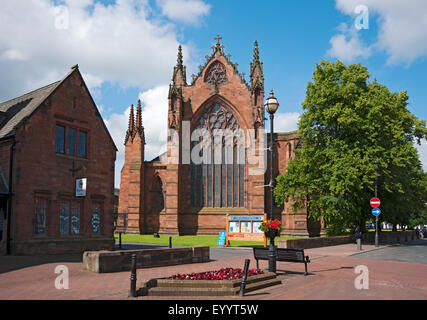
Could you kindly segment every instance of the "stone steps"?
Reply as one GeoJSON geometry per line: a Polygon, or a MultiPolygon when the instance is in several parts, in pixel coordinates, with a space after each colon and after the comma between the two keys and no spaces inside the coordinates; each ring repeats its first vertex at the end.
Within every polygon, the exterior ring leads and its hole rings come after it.
{"type": "MultiPolygon", "coordinates": [[[[231,296],[239,294],[240,291],[241,279],[233,280],[179,280],[153,279],[143,283],[139,291],[140,295],[159,296],[231,296]]],[[[275,285],[281,284],[281,282],[273,272],[260,275],[252,276],[248,278],[246,283],[245,292],[249,292],[275,285]]]]}

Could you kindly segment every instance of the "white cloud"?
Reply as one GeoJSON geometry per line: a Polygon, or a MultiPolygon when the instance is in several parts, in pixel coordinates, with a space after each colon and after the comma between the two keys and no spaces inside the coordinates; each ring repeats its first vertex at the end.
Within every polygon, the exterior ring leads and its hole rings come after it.
{"type": "MultiPolygon", "coordinates": [[[[142,104],[142,119],[145,130],[146,143],[145,150],[145,160],[149,161],[156,157],[166,150],[167,132],[168,94],[169,87],[166,85],[162,85],[139,94],[142,104]]],[[[118,149],[115,167],[115,185],[119,188],[121,170],[124,163],[124,154],[125,150],[124,141],[128,126],[130,107],[122,113],[115,113],[104,120],[109,131],[118,149]]],[[[136,107],[136,103],[133,105],[136,107]]]]}
{"type": "MultiPolygon", "coordinates": [[[[294,113],[279,113],[275,114],[274,119],[274,131],[277,132],[288,132],[293,131],[298,129],[298,124],[300,116],[301,115],[297,112],[292,112],[294,113]]],[[[265,129],[269,130],[268,128],[265,129]]]]}
{"type": "MultiPolygon", "coordinates": [[[[0,67],[2,73],[0,80],[0,100],[4,101],[8,99],[58,80],[66,74],[70,67],[78,63],[91,89],[107,81],[124,86],[134,86],[144,88],[151,88],[168,82],[175,64],[178,45],[176,25],[165,21],[164,17],[153,15],[147,0],[118,0],[113,4],[107,6],[93,0],[66,0],[62,6],[55,6],[51,0],[18,0],[16,1],[3,1],[0,13],[0,67]]],[[[191,61],[189,47],[184,46],[183,50],[186,63],[191,61]]]]}
{"type": "Polygon", "coordinates": [[[163,14],[167,16],[171,20],[194,24],[199,22],[200,18],[208,14],[210,10],[210,6],[199,0],[157,0],[157,4],[161,9],[163,14]]]}
{"type": "MultiPolygon", "coordinates": [[[[0,68],[0,102],[61,79],[68,71],[70,67],[78,63],[84,78],[94,97],[99,99],[101,95],[101,85],[106,82],[117,84],[123,87],[153,88],[142,93],[143,109],[143,119],[146,135],[146,160],[151,160],[165,150],[167,119],[167,104],[168,86],[176,59],[178,45],[176,25],[166,20],[196,23],[200,17],[208,14],[211,7],[200,0],[159,1],[162,15],[157,14],[150,5],[148,0],[117,0],[112,4],[106,5],[94,0],[62,0],[56,7],[52,0],[18,0],[3,2],[0,14],[0,68]]],[[[116,167],[116,187],[120,180],[120,173],[124,160],[124,139],[127,129],[129,110],[111,112],[111,106],[103,105],[99,107],[104,116],[106,124],[118,148],[116,167]]],[[[192,55],[194,45],[183,45],[184,58],[189,72],[192,68],[192,55]]]]}
{"type": "Polygon", "coordinates": [[[343,34],[333,36],[330,41],[331,47],[326,54],[329,56],[335,57],[337,58],[345,63],[350,63],[354,61],[359,58],[368,58],[371,54],[371,50],[369,47],[365,47],[361,42],[359,37],[356,35],[352,35],[349,37],[343,34]]]}
{"type": "Polygon", "coordinates": [[[163,85],[139,94],[143,104],[142,117],[145,130],[147,144],[145,150],[145,159],[149,161],[166,151],[167,133],[168,100],[169,85],[163,85]]]}
{"type": "MultiPolygon", "coordinates": [[[[371,45],[376,49],[385,51],[389,57],[388,63],[393,64],[402,63],[409,64],[418,58],[427,57],[427,1],[423,0],[366,0],[362,3],[368,7],[370,19],[376,16],[379,27],[379,31],[376,37],[376,42],[371,45]]],[[[356,17],[354,10],[358,5],[363,4],[358,0],[336,0],[336,6],[342,13],[356,17]]],[[[370,30],[365,30],[362,32],[370,32],[370,30]]]]}

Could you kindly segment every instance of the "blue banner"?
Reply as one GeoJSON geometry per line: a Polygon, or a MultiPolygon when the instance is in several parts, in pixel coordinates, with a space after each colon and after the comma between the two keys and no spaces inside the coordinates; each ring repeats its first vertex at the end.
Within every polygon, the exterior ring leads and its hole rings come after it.
{"type": "Polygon", "coordinates": [[[226,232],[221,232],[219,235],[218,241],[217,245],[219,246],[223,246],[225,245],[226,237],[226,232]]]}
{"type": "Polygon", "coordinates": [[[232,216],[231,215],[230,220],[247,221],[263,221],[264,216],[232,216]]]}

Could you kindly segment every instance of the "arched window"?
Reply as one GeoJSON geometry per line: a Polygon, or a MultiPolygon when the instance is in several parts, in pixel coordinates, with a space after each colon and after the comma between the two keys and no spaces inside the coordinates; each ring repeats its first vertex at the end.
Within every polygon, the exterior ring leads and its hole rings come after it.
{"type": "Polygon", "coordinates": [[[164,210],[164,200],[163,187],[162,182],[159,176],[156,176],[153,183],[152,190],[151,190],[153,202],[152,203],[152,212],[155,213],[159,213],[164,210]]]}
{"type": "Polygon", "coordinates": [[[225,67],[219,62],[217,61],[213,63],[212,64],[208,69],[205,76],[205,82],[207,82],[211,84],[216,84],[214,85],[221,84],[227,82],[227,76],[225,67]]]}
{"type": "Polygon", "coordinates": [[[202,207],[244,207],[245,189],[244,179],[245,173],[245,164],[244,135],[232,113],[227,108],[217,102],[207,110],[200,118],[193,130],[192,139],[191,166],[191,206],[199,208],[202,207]]]}

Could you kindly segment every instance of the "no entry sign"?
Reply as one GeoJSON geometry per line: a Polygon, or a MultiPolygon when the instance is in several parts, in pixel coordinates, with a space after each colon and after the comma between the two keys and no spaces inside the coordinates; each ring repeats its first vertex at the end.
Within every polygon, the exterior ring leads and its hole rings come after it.
{"type": "Polygon", "coordinates": [[[380,202],[381,203],[379,198],[372,198],[370,201],[370,203],[371,207],[376,208],[380,206],[380,202]]]}

